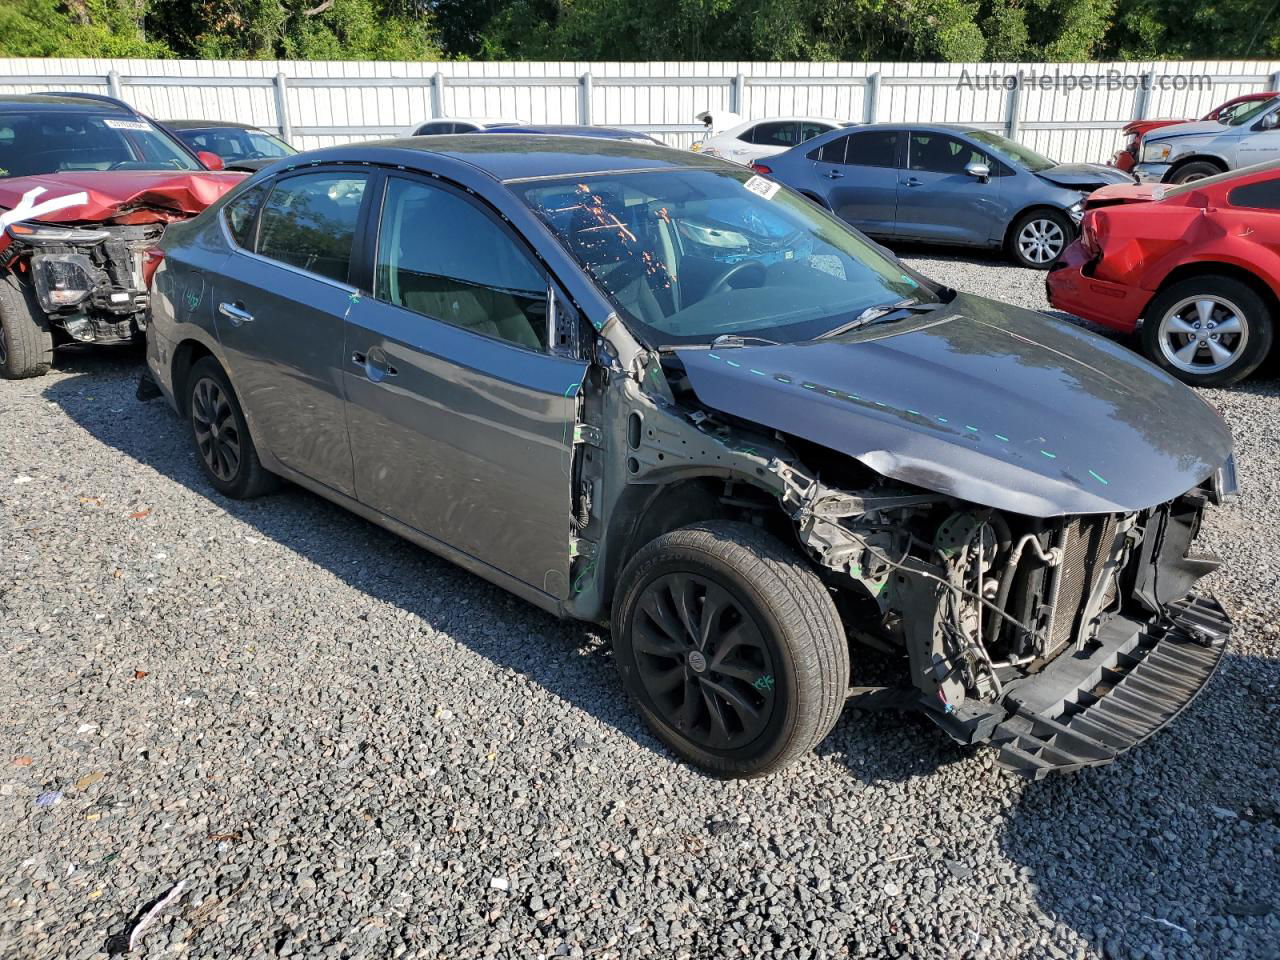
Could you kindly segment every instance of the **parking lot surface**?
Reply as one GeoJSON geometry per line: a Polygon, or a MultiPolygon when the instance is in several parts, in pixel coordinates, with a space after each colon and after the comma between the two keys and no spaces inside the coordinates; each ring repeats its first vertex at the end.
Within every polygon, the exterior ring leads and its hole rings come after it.
{"type": "MultiPolygon", "coordinates": [[[[1243,496],[1211,513],[1202,537],[1225,561],[1207,582],[1237,620],[1235,643],[1208,689],[1171,727],[1112,766],[1031,785],[994,767],[992,750],[965,751],[916,718],[848,711],[816,754],[764,781],[718,782],[674,761],[624,701],[603,634],[550,616],[296,487],[255,502],[225,501],[203,482],[182,422],[164,405],[134,399],[140,355],[121,350],[66,354],[50,376],[0,386],[0,957],[95,958],[154,901],[184,883],[128,957],[952,957],[1263,958],[1280,956],[1280,770],[1280,383],[1271,369],[1233,389],[1202,392],[1234,429],[1243,496]]],[[[1043,276],[996,260],[912,251],[906,257],[928,275],[970,291],[1044,310],[1043,276]]]]}

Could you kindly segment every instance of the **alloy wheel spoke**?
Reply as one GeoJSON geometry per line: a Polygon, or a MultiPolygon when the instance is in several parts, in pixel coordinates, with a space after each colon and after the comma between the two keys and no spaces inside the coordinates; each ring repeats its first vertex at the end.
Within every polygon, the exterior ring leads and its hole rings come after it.
{"type": "Polygon", "coordinates": [[[712,584],[708,584],[704,595],[697,635],[697,646],[699,650],[706,651],[709,642],[718,638],[720,633],[719,625],[722,614],[732,605],[732,600],[724,590],[712,584]]]}
{"type": "Polygon", "coordinates": [[[752,728],[761,716],[760,711],[737,692],[729,687],[706,678],[701,682],[721,697],[738,715],[743,727],[747,729],[752,728]]]}
{"type": "Polygon", "coordinates": [[[1180,361],[1185,364],[1190,364],[1194,361],[1199,345],[1197,340],[1191,340],[1185,346],[1175,351],[1174,356],[1180,361]]]}
{"type": "Polygon", "coordinates": [[[1167,323],[1167,327],[1174,332],[1191,336],[1195,336],[1197,332],[1192,324],[1187,321],[1180,316],[1176,315],[1170,317],[1167,323]]]}
{"type": "Polygon", "coordinates": [[[641,621],[637,621],[633,633],[633,644],[636,650],[649,655],[672,659],[682,657],[686,649],[686,645],[667,636],[662,632],[651,629],[641,621]]]}
{"type": "Polygon", "coordinates": [[[707,684],[703,683],[700,687],[700,692],[709,716],[711,725],[711,731],[714,736],[726,743],[732,738],[728,729],[721,704],[707,684]]]}
{"type": "Polygon", "coordinates": [[[1207,343],[1210,353],[1215,363],[1219,365],[1226,364],[1234,356],[1234,352],[1219,342],[1210,339],[1207,343]]]}
{"type": "Polygon", "coordinates": [[[1215,309],[1218,305],[1215,300],[1207,299],[1197,300],[1195,306],[1197,318],[1200,323],[1202,328],[1212,321],[1215,309]]]}
{"type": "Polygon", "coordinates": [[[680,576],[671,584],[671,597],[673,605],[689,642],[693,642],[699,634],[698,625],[698,616],[695,592],[696,585],[692,577],[680,576]]]}
{"type": "Polygon", "coordinates": [[[1217,334],[1237,334],[1241,332],[1241,325],[1239,317],[1233,313],[1229,315],[1226,319],[1218,323],[1213,332],[1217,334]]]}
{"type": "Polygon", "coordinates": [[[640,605],[641,609],[655,626],[663,632],[671,641],[682,641],[684,637],[681,629],[672,611],[667,609],[667,604],[663,602],[664,591],[649,589],[645,594],[640,605]]]}

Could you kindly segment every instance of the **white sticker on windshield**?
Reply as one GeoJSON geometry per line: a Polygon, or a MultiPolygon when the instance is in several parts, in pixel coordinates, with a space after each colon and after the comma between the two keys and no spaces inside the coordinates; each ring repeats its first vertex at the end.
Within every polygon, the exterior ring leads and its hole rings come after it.
{"type": "Polygon", "coordinates": [[[111,129],[149,132],[153,129],[151,125],[145,121],[131,120],[121,120],[110,118],[104,118],[104,124],[111,129]]]}
{"type": "Polygon", "coordinates": [[[744,184],[745,188],[767,200],[772,198],[780,190],[780,184],[766,179],[758,175],[752,177],[744,184]]]}

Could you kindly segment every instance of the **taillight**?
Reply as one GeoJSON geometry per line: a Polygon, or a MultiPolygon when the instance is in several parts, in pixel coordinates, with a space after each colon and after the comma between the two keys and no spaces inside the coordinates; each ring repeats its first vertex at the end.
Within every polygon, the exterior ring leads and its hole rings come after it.
{"type": "Polygon", "coordinates": [[[164,251],[157,247],[151,247],[146,250],[144,254],[143,271],[143,277],[145,289],[150,290],[155,272],[164,258],[164,251]]]}
{"type": "Polygon", "coordinates": [[[763,174],[767,175],[772,173],[772,169],[767,165],[757,162],[753,162],[751,165],[751,169],[758,174],[763,174]]]}

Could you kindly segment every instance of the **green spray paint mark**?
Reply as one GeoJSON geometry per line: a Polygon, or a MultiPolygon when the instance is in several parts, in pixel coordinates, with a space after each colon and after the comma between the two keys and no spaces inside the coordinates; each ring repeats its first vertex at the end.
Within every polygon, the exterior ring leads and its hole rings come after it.
{"type": "Polygon", "coordinates": [[[784,376],[778,375],[774,378],[779,381],[786,384],[791,384],[793,380],[784,376]]]}
{"type": "Polygon", "coordinates": [[[912,409],[908,409],[904,411],[911,415],[916,416],[923,416],[920,412],[912,409]]]}
{"type": "Polygon", "coordinates": [[[949,423],[949,420],[947,418],[939,417],[936,419],[941,423],[949,423]]]}
{"type": "Polygon", "coordinates": [[[965,425],[965,430],[975,433],[979,433],[978,428],[970,425],[965,425]]]}
{"type": "Polygon", "coordinates": [[[712,359],[720,360],[722,358],[718,355],[713,353],[708,353],[708,357],[712,359]]]}
{"type": "Polygon", "coordinates": [[[762,691],[772,690],[774,687],[774,677],[770,674],[766,674],[761,676],[754,681],[752,685],[755,689],[762,691]]]}
{"type": "Polygon", "coordinates": [[[749,370],[752,374],[763,377],[768,375],[762,371],[752,368],[749,370]]]}
{"type": "Polygon", "coordinates": [[[741,364],[732,360],[725,361],[731,366],[736,368],[740,368],[741,364]]]}
{"type": "Polygon", "coordinates": [[[1109,481],[1104,478],[1093,470],[1089,470],[1090,475],[1098,481],[1104,485],[1109,485],[1109,481]]]}
{"type": "Polygon", "coordinates": [[[357,292],[353,292],[349,297],[349,302],[352,304],[357,304],[360,302],[361,298],[360,294],[357,292]]]}
{"type": "Polygon", "coordinates": [[[1043,456],[1049,459],[1057,459],[1056,455],[1043,449],[1039,451],[1043,456]]]}
{"type": "Polygon", "coordinates": [[[1006,436],[997,433],[993,435],[999,440],[1003,442],[1010,442],[1010,438],[1006,436]]]}

